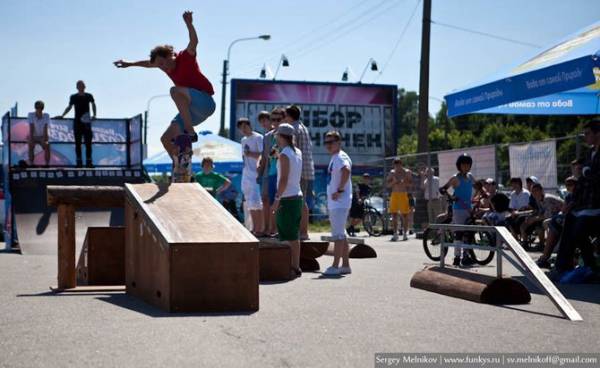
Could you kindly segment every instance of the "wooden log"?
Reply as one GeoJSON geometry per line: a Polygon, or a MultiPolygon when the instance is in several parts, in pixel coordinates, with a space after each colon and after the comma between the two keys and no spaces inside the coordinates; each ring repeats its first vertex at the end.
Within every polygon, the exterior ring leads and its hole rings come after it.
{"type": "Polygon", "coordinates": [[[77,208],[91,207],[96,208],[107,208],[124,207],[124,188],[116,186],[47,186],[47,202],[49,206],[58,207],[60,204],[71,205],[77,208]]]}
{"type": "Polygon", "coordinates": [[[491,276],[475,273],[453,268],[430,267],[414,274],[410,282],[411,287],[417,288],[453,297],[460,298],[480,303],[495,304],[526,304],[530,302],[531,298],[530,294],[526,287],[518,281],[510,278],[498,278],[491,276]]]}
{"type": "Polygon", "coordinates": [[[67,289],[76,287],[76,278],[75,255],[76,250],[75,233],[75,209],[73,205],[61,204],[58,207],[58,288],[63,289],[67,289]]]}

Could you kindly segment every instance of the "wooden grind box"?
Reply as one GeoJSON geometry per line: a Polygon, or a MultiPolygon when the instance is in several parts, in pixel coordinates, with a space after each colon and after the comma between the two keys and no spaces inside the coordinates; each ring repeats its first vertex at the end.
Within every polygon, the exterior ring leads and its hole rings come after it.
{"type": "Polygon", "coordinates": [[[124,227],[88,227],[77,266],[77,280],[79,285],[125,285],[125,231],[124,227]]]}
{"type": "Polygon", "coordinates": [[[256,311],[259,307],[258,285],[259,281],[259,256],[258,241],[205,190],[196,183],[159,186],[152,184],[126,184],[125,220],[126,224],[125,244],[126,260],[126,289],[128,293],[169,312],[233,312],[256,311]]]}

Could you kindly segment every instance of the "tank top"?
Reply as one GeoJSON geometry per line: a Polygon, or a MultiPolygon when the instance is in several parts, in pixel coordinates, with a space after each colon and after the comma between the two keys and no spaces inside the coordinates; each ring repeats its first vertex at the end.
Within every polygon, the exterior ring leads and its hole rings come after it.
{"type": "Polygon", "coordinates": [[[457,198],[457,201],[453,205],[453,209],[458,210],[469,210],[473,207],[471,201],[473,189],[473,182],[472,177],[470,173],[465,176],[457,174],[455,176],[459,181],[459,185],[454,188],[454,194],[457,198]]]}
{"type": "MultiPolygon", "coordinates": [[[[287,184],[285,189],[281,196],[283,198],[297,196],[301,196],[302,194],[300,183],[302,171],[302,152],[297,148],[292,149],[290,146],[287,146],[279,153],[288,157],[289,165],[289,170],[287,184]]],[[[279,181],[281,174],[280,159],[277,162],[277,185],[279,185],[279,181]]]]}

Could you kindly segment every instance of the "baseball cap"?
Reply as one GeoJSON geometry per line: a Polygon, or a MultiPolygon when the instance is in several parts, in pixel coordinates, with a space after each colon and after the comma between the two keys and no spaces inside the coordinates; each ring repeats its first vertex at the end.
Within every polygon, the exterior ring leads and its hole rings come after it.
{"type": "Polygon", "coordinates": [[[540,183],[538,178],[535,176],[529,176],[527,179],[531,180],[534,184],[538,184],[540,183]]]}
{"type": "Polygon", "coordinates": [[[287,135],[290,136],[294,135],[295,130],[293,126],[292,125],[287,123],[283,123],[282,125],[281,123],[277,129],[277,134],[287,135]]]}
{"type": "Polygon", "coordinates": [[[486,184],[496,184],[495,180],[492,178],[487,178],[485,181],[486,184]]]}

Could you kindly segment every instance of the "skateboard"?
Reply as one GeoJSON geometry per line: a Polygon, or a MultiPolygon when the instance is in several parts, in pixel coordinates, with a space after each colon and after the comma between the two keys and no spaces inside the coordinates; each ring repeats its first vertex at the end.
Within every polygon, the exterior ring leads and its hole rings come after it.
{"type": "Polygon", "coordinates": [[[192,143],[191,138],[187,135],[180,135],[175,139],[175,143],[178,149],[178,155],[173,157],[172,183],[187,183],[191,182],[192,172],[192,143]]]}

